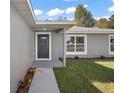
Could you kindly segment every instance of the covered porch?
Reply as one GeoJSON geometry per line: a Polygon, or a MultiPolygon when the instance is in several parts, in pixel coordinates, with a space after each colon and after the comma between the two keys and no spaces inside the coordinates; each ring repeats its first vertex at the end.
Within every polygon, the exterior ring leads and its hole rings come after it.
{"type": "Polygon", "coordinates": [[[65,29],[63,28],[50,28],[52,29],[47,28],[43,28],[41,29],[34,29],[35,35],[35,57],[34,61],[31,66],[31,67],[36,68],[41,68],[45,67],[49,68],[58,67],[62,67],[66,66],[66,58],[65,51],[66,53],[65,48],[65,29]]]}

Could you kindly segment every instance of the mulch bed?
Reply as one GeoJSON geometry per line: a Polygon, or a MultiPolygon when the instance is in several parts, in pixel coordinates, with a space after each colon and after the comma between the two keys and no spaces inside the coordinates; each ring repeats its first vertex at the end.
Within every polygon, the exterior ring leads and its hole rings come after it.
{"type": "Polygon", "coordinates": [[[24,78],[24,80],[19,82],[19,84],[20,82],[19,87],[16,93],[28,93],[32,80],[36,70],[36,68],[29,68],[24,78]]]}

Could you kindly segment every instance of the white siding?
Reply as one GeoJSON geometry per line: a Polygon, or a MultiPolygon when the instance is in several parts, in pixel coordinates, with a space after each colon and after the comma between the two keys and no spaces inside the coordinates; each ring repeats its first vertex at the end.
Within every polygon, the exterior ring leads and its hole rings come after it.
{"type": "MultiPolygon", "coordinates": [[[[87,34],[87,55],[83,55],[83,54],[81,55],[77,55],[78,56],[82,58],[93,58],[102,56],[109,57],[113,57],[114,55],[113,54],[109,54],[109,35],[111,34],[87,34]]],[[[75,57],[76,55],[72,55],[74,56],[70,55],[67,55],[67,57],[75,57]]],[[[80,33],[79,35],[81,35],[80,33]]]]}
{"type": "Polygon", "coordinates": [[[10,86],[11,93],[15,93],[17,89],[18,81],[22,79],[23,79],[24,76],[28,67],[32,64],[34,55],[33,52],[34,54],[34,48],[33,50],[34,44],[34,34],[33,32],[26,23],[22,16],[21,16],[12,3],[11,2],[10,10],[11,12],[10,17],[11,15],[10,19],[11,23],[10,28],[10,32],[11,36],[10,41],[11,42],[10,49],[11,54],[9,55],[11,55],[10,60],[10,71],[11,75],[10,76],[11,80],[10,82],[11,88],[10,86]]]}

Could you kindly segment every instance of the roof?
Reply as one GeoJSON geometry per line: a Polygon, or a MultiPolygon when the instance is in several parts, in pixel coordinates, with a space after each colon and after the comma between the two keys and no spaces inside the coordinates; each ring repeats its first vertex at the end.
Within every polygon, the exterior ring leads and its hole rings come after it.
{"type": "Polygon", "coordinates": [[[114,33],[114,30],[112,29],[104,29],[96,27],[84,27],[75,26],[71,27],[68,31],[67,29],[66,33],[114,33]]]}

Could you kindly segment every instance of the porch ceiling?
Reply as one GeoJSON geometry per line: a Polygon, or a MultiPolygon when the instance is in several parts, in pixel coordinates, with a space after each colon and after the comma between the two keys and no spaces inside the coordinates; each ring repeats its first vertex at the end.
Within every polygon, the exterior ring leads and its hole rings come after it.
{"type": "Polygon", "coordinates": [[[30,5],[28,4],[30,3],[29,0],[10,0],[10,1],[15,7],[22,16],[28,25],[29,23],[29,26],[34,26],[35,24],[35,20],[36,22],[35,17],[33,13],[33,11],[30,5]]]}
{"type": "Polygon", "coordinates": [[[38,32],[41,31],[45,31],[43,32],[47,31],[51,31],[49,32],[55,31],[53,32],[59,33],[60,31],[64,31],[64,28],[49,28],[51,29],[47,28],[44,28],[40,29],[32,29],[37,32],[38,30],[38,32]]]}
{"type": "Polygon", "coordinates": [[[66,28],[67,29],[73,26],[71,23],[71,25],[69,24],[65,24],[60,22],[56,22],[52,23],[54,22],[48,23],[50,22],[45,22],[40,24],[36,24],[30,27],[33,29],[43,29],[44,28],[51,29],[60,28],[58,29],[62,28],[66,28]],[[60,24],[57,24],[58,23],[60,24]]]}

